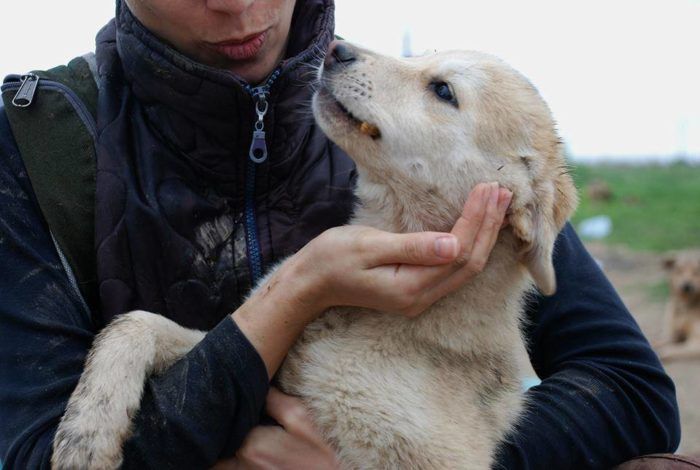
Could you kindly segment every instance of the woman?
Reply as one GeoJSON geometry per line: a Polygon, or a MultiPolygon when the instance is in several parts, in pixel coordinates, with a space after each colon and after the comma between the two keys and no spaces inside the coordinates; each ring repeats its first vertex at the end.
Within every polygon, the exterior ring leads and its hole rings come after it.
{"type": "MultiPolygon", "coordinates": [[[[149,380],[131,437],[124,449],[124,467],[200,468],[216,464],[249,468],[332,468],[336,463],[331,449],[320,439],[298,401],[269,388],[269,381],[302,328],[330,305],[353,305],[415,316],[443,294],[435,285],[447,277],[468,283],[487,258],[505,214],[496,204],[470,198],[452,232],[399,235],[354,227],[329,228],[345,223],[352,207],[353,163],[315,127],[306,110],[313,73],[333,35],[332,0],[131,0],[128,5],[119,0],[115,19],[98,34],[96,54],[98,75],[96,244],[100,308],[84,314],[61,268],[3,115],[0,119],[0,238],[0,256],[6,267],[0,275],[0,422],[0,454],[7,468],[48,467],[54,431],[78,379],[94,334],[115,315],[137,308],[161,313],[185,326],[212,330],[197,348],[163,374],[149,380]],[[245,300],[246,294],[267,266],[291,254],[268,291],[245,300]],[[283,427],[258,425],[267,396],[266,412],[283,427]],[[395,264],[411,265],[398,280],[393,275],[395,264]]],[[[569,226],[558,239],[555,262],[559,290],[555,296],[531,301],[526,329],[532,363],[544,382],[527,393],[531,407],[498,459],[503,466],[527,468],[607,467],[643,453],[672,451],[679,441],[678,414],[673,385],[628,312],[569,226]]],[[[496,191],[489,200],[507,199],[496,191]]]]}

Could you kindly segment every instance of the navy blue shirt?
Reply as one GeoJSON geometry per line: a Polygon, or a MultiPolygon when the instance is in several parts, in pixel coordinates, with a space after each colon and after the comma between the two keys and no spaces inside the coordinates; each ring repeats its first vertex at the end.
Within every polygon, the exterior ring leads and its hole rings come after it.
{"type": "MultiPolygon", "coordinates": [[[[559,290],[552,298],[535,298],[529,305],[525,330],[531,361],[542,383],[527,392],[528,407],[515,431],[501,448],[497,464],[498,468],[605,468],[642,454],[674,451],[681,437],[674,386],[623,303],[569,225],[558,237],[554,258],[559,290]]],[[[49,468],[53,437],[70,395],[76,385],[96,331],[92,317],[73,290],[37,204],[4,113],[0,107],[0,344],[0,459],[7,469],[49,468]]],[[[228,315],[196,348],[162,375],[149,379],[132,436],[125,446],[124,468],[208,468],[221,456],[232,454],[252,427],[258,424],[268,387],[264,362],[228,315]]]]}

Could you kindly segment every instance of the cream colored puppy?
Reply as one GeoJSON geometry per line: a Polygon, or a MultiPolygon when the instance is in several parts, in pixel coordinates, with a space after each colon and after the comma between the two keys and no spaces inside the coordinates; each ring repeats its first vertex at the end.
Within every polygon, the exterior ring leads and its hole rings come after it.
{"type": "MultiPolygon", "coordinates": [[[[552,251],[555,237],[573,210],[577,200],[550,112],[535,88],[525,78],[498,59],[478,52],[451,52],[403,60],[385,57],[339,42],[330,53],[313,104],[314,114],[323,131],[355,160],[358,168],[357,196],[360,201],[352,222],[394,232],[429,230],[448,231],[460,215],[468,193],[477,183],[495,181],[513,192],[508,228],[503,230],[482,273],[416,318],[378,314],[355,308],[333,308],[307,327],[279,372],[282,390],[302,397],[323,435],[334,447],[346,468],[408,469],[490,468],[496,446],[513,425],[522,407],[517,354],[523,349],[520,327],[524,298],[535,284],[545,295],[555,291],[552,251]]],[[[137,311],[121,317],[98,336],[79,384],[71,398],[53,445],[55,468],[114,468],[121,462],[121,445],[129,434],[129,418],[138,408],[146,375],[163,370],[202,339],[203,333],[186,330],[157,315],[137,311]]]]}

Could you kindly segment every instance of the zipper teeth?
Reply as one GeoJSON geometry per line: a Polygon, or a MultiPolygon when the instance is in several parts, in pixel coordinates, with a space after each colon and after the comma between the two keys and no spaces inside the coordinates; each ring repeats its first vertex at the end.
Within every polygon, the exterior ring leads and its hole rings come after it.
{"type": "Polygon", "coordinates": [[[261,93],[265,94],[269,93],[272,86],[277,79],[281,74],[281,68],[277,68],[271,74],[263,85],[255,87],[248,84],[245,85],[245,89],[250,95],[254,97],[261,93]]]}
{"type": "MultiPolygon", "coordinates": [[[[41,79],[37,87],[39,89],[46,88],[56,90],[64,94],[70,103],[76,110],[80,118],[88,129],[93,139],[96,139],[97,135],[96,124],[91,114],[86,108],[84,104],[74,93],[70,88],[58,82],[45,79],[41,79]]],[[[21,83],[4,83],[0,89],[3,92],[20,88],[21,83]]]]}
{"type": "Polygon", "coordinates": [[[78,285],[77,280],[58,242],[50,230],[49,233],[61,263],[70,285],[79,299],[82,306],[89,319],[91,320],[90,310],[82,294],[78,285]]]}
{"type": "Polygon", "coordinates": [[[247,161],[246,188],[246,211],[245,219],[247,243],[249,254],[252,282],[254,286],[262,275],[262,271],[261,252],[257,235],[257,228],[255,208],[255,197],[254,199],[255,190],[256,164],[251,161],[247,161]]]}
{"type": "MultiPolygon", "coordinates": [[[[249,158],[247,162],[245,204],[246,243],[248,248],[249,262],[250,267],[252,284],[255,285],[262,276],[262,270],[261,251],[258,238],[255,205],[255,195],[256,163],[249,158]]],[[[262,96],[264,100],[270,92],[272,86],[281,73],[281,68],[276,68],[263,85],[256,87],[247,84],[245,87],[246,91],[254,98],[262,96]]]]}

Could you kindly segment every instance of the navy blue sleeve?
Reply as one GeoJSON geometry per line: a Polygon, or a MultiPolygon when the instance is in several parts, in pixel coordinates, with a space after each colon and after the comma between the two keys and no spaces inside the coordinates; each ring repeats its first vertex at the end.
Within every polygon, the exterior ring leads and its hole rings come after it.
{"type": "MultiPolygon", "coordinates": [[[[12,138],[4,110],[0,107],[0,301],[0,458],[5,469],[49,469],[53,437],[68,400],[82,372],[84,362],[95,333],[92,320],[69,281],[39,210],[22,162],[12,138]]],[[[221,453],[232,454],[252,427],[257,424],[268,389],[267,371],[259,355],[228,316],[190,353],[162,375],[149,380],[139,413],[135,419],[134,434],[125,447],[125,468],[204,468],[215,462],[221,453]]]]}
{"type": "Polygon", "coordinates": [[[680,440],[680,423],[674,385],[636,323],[607,279],[581,243],[571,226],[567,225],[557,240],[554,261],[558,285],[557,294],[548,298],[539,297],[529,305],[525,335],[528,341],[531,362],[542,382],[527,392],[527,410],[508,442],[502,446],[496,468],[527,469],[608,468],[637,456],[658,452],[674,452],[680,440]]]}

